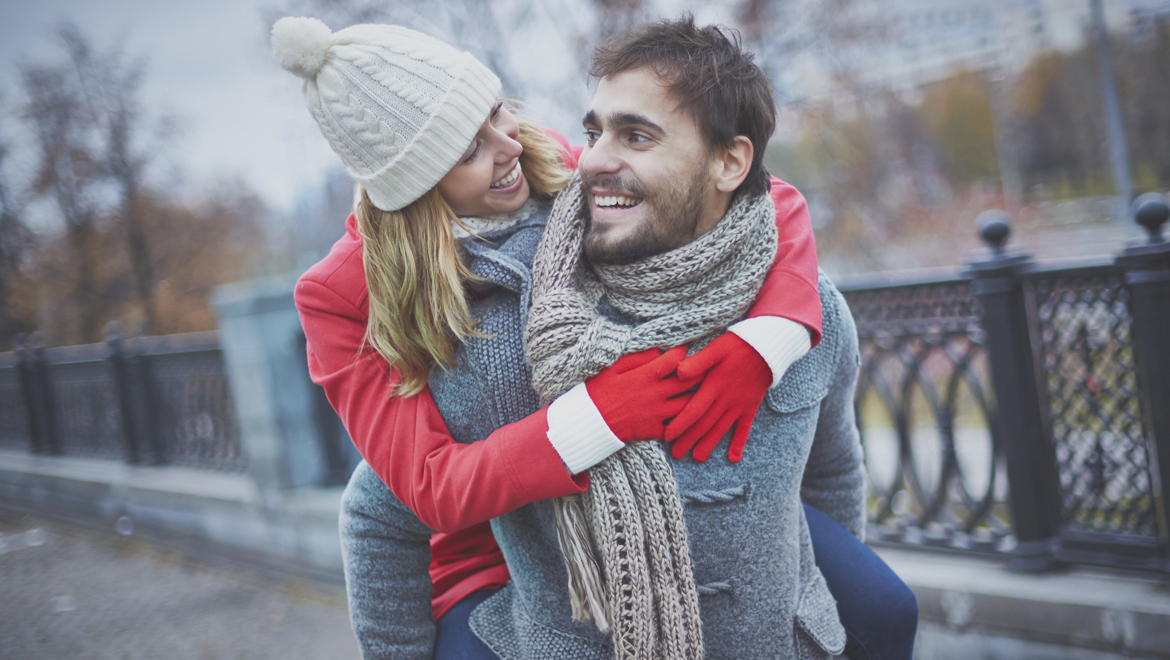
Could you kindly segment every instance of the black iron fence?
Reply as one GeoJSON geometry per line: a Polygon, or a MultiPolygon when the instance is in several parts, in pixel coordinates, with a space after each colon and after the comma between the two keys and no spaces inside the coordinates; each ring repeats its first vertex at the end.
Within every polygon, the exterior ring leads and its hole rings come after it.
{"type": "Polygon", "coordinates": [[[25,448],[34,453],[123,459],[135,464],[175,464],[233,472],[245,470],[246,464],[216,332],[122,340],[115,324],[110,324],[106,343],[54,348],[42,347],[36,334],[19,342],[15,352],[0,354],[0,448],[13,449],[25,448]]]}
{"type": "Polygon", "coordinates": [[[1148,240],[1125,249],[1116,259],[1070,267],[1042,267],[1024,255],[1006,253],[1003,246],[1011,229],[1002,216],[988,215],[981,233],[993,251],[990,258],[971,263],[961,277],[841,287],[856,319],[862,350],[862,367],[857,390],[857,411],[870,474],[870,538],[884,542],[1007,554],[1015,568],[1040,571],[1062,561],[1170,571],[1170,554],[1165,497],[1170,491],[1170,244],[1161,237],[1169,212],[1164,200],[1155,196],[1139,200],[1137,219],[1148,231],[1148,240]]]}
{"type": "MultiPolygon", "coordinates": [[[[1160,198],[1142,204],[1136,217],[1149,231],[1148,241],[1125,249],[1116,259],[1070,267],[1044,267],[1003,247],[1011,228],[1003,218],[986,220],[981,233],[993,250],[989,258],[971,263],[961,276],[841,287],[856,320],[863,355],[856,404],[870,479],[870,538],[881,542],[1002,554],[1018,569],[1041,570],[1065,561],[1170,571],[1166,495],[1170,490],[1170,246],[1161,233],[1170,211],[1160,198]]],[[[146,464],[168,463],[230,471],[244,470],[246,463],[216,333],[121,340],[114,328],[105,344],[45,349],[33,336],[11,353],[0,353],[0,448],[119,459],[146,464]]],[[[343,429],[319,388],[315,388],[315,416],[328,469],[323,483],[344,483],[355,461],[343,429]]]]}

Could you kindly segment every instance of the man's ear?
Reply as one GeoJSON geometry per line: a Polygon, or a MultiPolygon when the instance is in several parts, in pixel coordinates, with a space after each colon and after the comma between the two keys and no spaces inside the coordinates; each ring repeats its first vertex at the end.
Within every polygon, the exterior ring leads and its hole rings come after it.
{"type": "Polygon", "coordinates": [[[754,154],[754,148],[750,139],[742,135],[733,138],[730,146],[726,148],[713,164],[713,176],[716,187],[719,191],[727,193],[734,192],[745,180],[750,170],[754,154]]]}

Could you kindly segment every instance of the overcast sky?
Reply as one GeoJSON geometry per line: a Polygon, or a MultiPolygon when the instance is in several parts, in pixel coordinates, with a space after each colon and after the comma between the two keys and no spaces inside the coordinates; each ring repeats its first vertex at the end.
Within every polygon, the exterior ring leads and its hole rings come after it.
{"type": "Polygon", "coordinates": [[[299,79],[279,68],[270,55],[260,9],[272,5],[272,0],[201,0],[194,2],[139,0],[0,0],[0,84],[7,109],[20,102],[18,64],[62,56],[54,40],[55,26],[64,20],[74,21],[103,51],[119,43],[128,55],[144,55],[147,65],[143,99],[151,110],[176,114],[183,130],[174,143],[174,162],[183,168],[190,191],[221,178],[243,177],[277,212],[291,209],[301,191],[317,185],[323,172],[339,162],[317,130],[301,97],[299,79]]]}

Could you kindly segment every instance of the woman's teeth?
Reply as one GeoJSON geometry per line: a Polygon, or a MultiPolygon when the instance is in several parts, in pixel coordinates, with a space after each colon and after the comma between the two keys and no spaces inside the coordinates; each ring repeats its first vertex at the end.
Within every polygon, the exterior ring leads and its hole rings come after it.
{"type": "Polygon", "coordinates": [[[596,198],[596,204],[601,207],[625,206],[626,207],[633,206],[639,203],[641,199],[632,198],[618,195],[620,196],[602,196],[596,198]]]}
{"type": "Polygon", "coordinates": [[[497,189],[506,187],[514,183],[521,173],[521,169],[518,160],[517,162],[509,173],[500,179],[490,185],[490,189],[497,189]]]}

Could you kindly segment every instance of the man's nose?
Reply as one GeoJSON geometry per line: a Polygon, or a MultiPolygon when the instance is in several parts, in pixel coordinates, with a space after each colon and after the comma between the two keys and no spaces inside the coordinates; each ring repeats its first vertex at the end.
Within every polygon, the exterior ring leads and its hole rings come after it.
{"type": "Polygon", "coordinates": [[[621,168],[621,161],[614,152],[612,143],[603,135],[592,146],[585,149],[579,162],[579,166],[583,174],[595,178],[605,175],[617,173],[621,168]]]}

